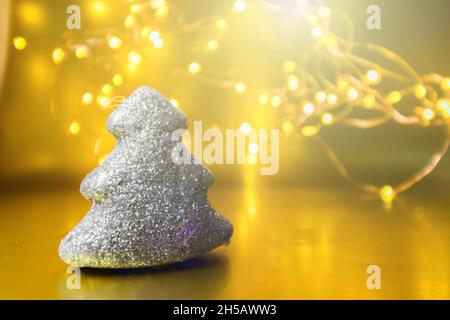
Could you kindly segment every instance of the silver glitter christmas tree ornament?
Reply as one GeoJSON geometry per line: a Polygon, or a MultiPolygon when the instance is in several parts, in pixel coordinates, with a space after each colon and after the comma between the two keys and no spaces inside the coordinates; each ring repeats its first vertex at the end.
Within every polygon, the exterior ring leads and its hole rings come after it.
{"type": "Polygon", "coordinates": [[[82,220],[62,241],[59,248],[59,255],[67,264],[78,267],[109,268],[130,268],[154,266],[184,261],[228,243],[233,231],[232,225],[212,208],[207,199],[207,188],[213,183],[213,177],[207,169],[193,160],[192,165],[173,161],[173,150],[180,142],[172,140],[172,132],[177,129],[187,127],[187,121],[183,113],[176,108],[157,91],[148,87],[140,87],[110,115],[106,127],[117,139],[117,146],[105,159],[103,163],[86,176],[81,185],[81,193],[88,199],[94,202],[92,208],[82,220]]]}

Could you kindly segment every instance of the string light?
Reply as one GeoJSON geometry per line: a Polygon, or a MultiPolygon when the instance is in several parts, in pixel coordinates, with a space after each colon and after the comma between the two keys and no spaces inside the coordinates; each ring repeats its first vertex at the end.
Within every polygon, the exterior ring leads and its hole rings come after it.
{"type": "Polygon", "coordinates": [[[155,40],[160,39],[160,33],[157,31],[152,31],[149,35],[149,40],[152,42],[157,41],[155,40]]]}
{"type": "MultiPolygon", "coordinates": [[[[403,125],[439,126],[447,130],[450,124],[450,109],[448,105],[450,90],[450,78],[434,74],[420,76],[400,57],[385,48],[371,44],[358,44],[358,47],[380,56],[393,65],[392,69],[358,55],[354,52],[355,42],[351,39],[342,38],[330,29],[331,8],[300,0],[300,12],[309,26],[312,38],[318,39],[314,43],[311,57],[320,65],[324,62],[334,69],[325,72],[318,68],[304,69],[309,66],[308,55],[305,63],[299,64],[291,57],[276,68],[283,72],[286,82],[272,88],[259,88],[252,84],[247,85],[234,79],[222,79],[223,75],[232,73],[210,70],[197,78],[244,95],[256,95],[251,101],[257,101],[261,105],[271,105],[281,116],[281,130],[286,133],[297,132],[306,137],[314,137],[321,143],[340,174],[346,179],[365,191],[378,194],[382,199],[391,201],[397,194],[406,190],[432,171],[447,151],[449,143],[448,137],[431,160],[413,176],[394,187],[387,186],[381,187],[356,181],[350,175],[320,133],[321,127],[339,123],[362,129],[375,127],[390,121],[403,125]],[[359,107],[375,110],[383,115],[372,118],[356,118],[352,110],[359,107]],[[400,104],[403,109],[411,96],[417,98],[419,105],[411,115],[397,110],[400,104]],[[392,91],[386,92],[376,85],[382,80],[388,84],[390,79],[400,80],[401,84],[392,85],[392,91]]],[[[165,19],[169,13],[169,6],[166,0],[151,0],[147,2],[131,3],[122,30],[108,30],[100,41],[86,41],[74,50],[76,57],[81,59],[94,54],[97,50],[90,50],[90,45],[95,46],[102,42],[114,50],[110,54],[117,59],[123,56],[128,57],[128,71],[136,71],[149,50],[134,51],[143,39],[150,42],[154,48],[161,49],[166,45],[159,32],[151,29],[157,24],[161,31],[168,33],[174,29],[189,32],[201,31],[211,27],[216,27],[214,38],[209,40],[205,36],[199,43],[204,50],[215,51],[219,48],[219,42],[227,30],[229,13],[225,13],[222,17],[211,16],[187,23],[185,19],[180,19],[181,12],[171,4],[170,11],[177,28],[167,28],[161,20],[154,20],[155,24],[141,25],[150,12],[156,19],[165,19]]],[[[251,8],[244,0],[237,0],[232,3],[232,11],[240,13],[263,4],[269,10],[275,6],[267,6],[265,1],[252,3],[251,8]]],[[[51,56],[55,64],[62,63],[68,53],[75,49],[67,42],[66,48],[55,48],[51,56]]],[[[113,88],[108,84],[102,86],[96,101],[101,106],[107,105],[113,88]]],[[[184,72],[188,74],[199,74],[203,69],[197,56],[184,72]]],[[[351,22],[348,16],[341,11],[333,9],[333,25],[338,25],[339,21],[351,22]]],[[[103,15],[107,9],[105,1],[94,1],[93,11],[103,15]]],[[[26,48],[26,40],[16,36],[12,41],[17,51],[26,48]]],[[[118,88],[125,80],[122,74],[111,75],[112,84],[118,88]]],[[[82,95],[82,104],[91,104],[94,98],[90,92],[82,95]]],[[[251,130],[249,123],[244,123],[244,130],[251,130]]],[[[199,52],[198,48],[191,48],[190,52],[199,52]]],[[[174,99],[170,99],[175,106],[179,103],[174,99]]],[[[100,59],[90,59],[87,61],[104,61],[100,59]]]]}
{"type": "Polygon", "coordinates": [[[313,104],[312,103],[308,103],[303,106],[303,111],[306,115],[310,115],[314,113],[315,112],[315,108],[313,104]]]}
{"type": "Polygon", "coordinates": [[[293,130],[293,125],[291,121],[287,120],[285,120],[284,122],[283,120],[282,126],[282,130],[286,133],[291,133],[293,130]]]}
{"type": "Polygon", "coordinates": [[[245,84],[241,82],[239,82],[235,84],[235,91],[238,93],[243,93],[245,92],[247,88],[245,84]]]}
{"type": "Polygon", "coordinates": [[[125,27],[129,29],[133,28],[134,27],[136,23],[136,19],[134,15],[128,15],[125,20],[124,23],[125,27]]]}
{"type": "Polygon", "coordinates": [[[312,35],[317,38],[322,36],[323,35],[323,31],[322,28],[318,27],[314,27],[312,30],[312,35]]]}
{"type": "Polygon", "coordinates": [[[68,130],[71,135],[75,135],[79,134],[81,127],[79,123],[75,121],[76,122],[72,122],[69,126],[68,130]]]}
{"type": "Polygon", "coordinates": [[[226,20],[222,18],[223,19],[218,19],[215,24],[218,29],[221,30],[225,30],[227,28],[228,24],[226,20]]]}
{"type": "Polygon", "coordinates": [[[249,152],[252,154],[257,154],[259,150],[259,147],[257,143],[250,143],[249,146],[249,152]]]}
{"type": "Polygon", "coordinates": [[[327,96],[325,92],[321,91],[317,92],[315,96],[315,100],[319,103],[323,103],[327,100],[327,96]]]}
{"type": "Polygon", "coordinates": [[[327,103],[331,105],[333,105],[337,103],[338,99],[338,97],[334,94],[329,94],[327,97],[327,103]]]}
{"type": "Polygon", "coordinates": [[[442,81],[441,86],[442,90],[448,91],[449,89],[450,91],[450,78],[444,78],[442,81]]]}
{"type": "Polygon", "coordinates": [[[350,87],[347,92],[347,97],[352,101],[356,100],[358,97],[358,92],[355,88],[351,87],[350,87]]]}
{"type": "Polygon", "coordinates": [[[378,83],[380,81],[381,77],[379,73],[375,70],[369,70],[366,76],[369,82],[373,84],[378,83]]]}
{"type": "Polygon", "coordinates": [[[88,53],[88,50],[86,46],[78,46],[80,47],[76,48],[75,53],[76,57],[80,59],[82,59],[86,57],[88,53]]]}
{"type": "Polygon", "coordinates": [[[329,113],[324,113],[321,117],[321,122],[325,125],[329,125],[333,123],[333,115],[329,113]]]}
{"type": "Polygon", "coordinates": [[[425,108],[422,113],[422,119],[426,122],[430,121],[435,118],[435,114],[433,110],[429,108],[425,108]]]}
{"type": "Polygon", "coordinates": [[[108,45],[113,49],[118,49],[122,47],[122,41],[119,37],[113,36],[108,41],[108,45]]]}
{"type": "Polygon", "coordinates": [[[148,26],[144,26],[146,27],[143,27],[140,33],[141,37],[141,38],[145,39],[149,37],[149,35],[151,32],[151,28],[148,26]]]}
{"type": "Polygon", "coordinates": [[[369,109],[373,108],[375,104],[375,97],[372,95],[368,95],[364,97],[364,101],[363,102],[365,107],[369,109]]]}
{"type": "Polygon", "coordinates": [[[94,98],[92,93],[88,92],[84,94],[83,93],[82,99],[82,103],[86,105],[88,105],[92,103],[94,98]]]}
{"type": "Polygon", "coordinates": [[[107,106],[108,102],[109,102],[109,98],[103,95],[99,95],[98,97],[97,95],[97,100],[96,100],[98,105],[101,107],[103,107],[107,106]]]}
{"type": "Polygon", "coordinates": [[[295,72],[296,68],[297,67],[295,62],[291,60],[288,60],[284,62],[283,66],[283,70],[287,73],[291,73],[295,72]]]}
{"type": "Polygon", "coordinates": [[[26,48],[27,44],[27,40],[23,37],[19,37],[14,37],[13,39],[13,43],[14,47],[18,50],[24,50],[26,48]]]}
{"type": "Polygon", "coordinates": [[[142,60],[142,56],[138,53],[135,51],[130,51],[128,55],[128,59],[130,63],[136,65],[140,64],[142,60]]]}
{"type": "Polygon", "coordinates": [[[386,185],[381,188],[379,192],[380,198],[385,202],[390,202],[395,198],[396,194],[396,192],[394,188],[388,185],[386,185]]]}
{"type": "Polygon", "coordinates": [[[262,105],[267,105],[269,102],[269,96],[266,94],[260,94],[258,98],[258,102],[262,105]]]}
{"type": "Polygon", "coordinates": [[[245,122],[241,124],[240,129],[242,133],[246,134],[250,133],[250,132],[252,129],[251,125],[247,122],[245,122]]]}
{"type": "Polygon", "coordinates": [[[106,11],[106,3],[105,5],[104,1],[94,1],[92,7],[93,11],[97,14],[104,14],[106,11]]]}
{"type": "Polygon", "coordinates": [[[138,14],[141,13],[142,9],[142,6],[139,4],[132,4],[130,8],[130,12],[134,14],[138,14]]]}
{"type": "Polygon", "coordinates": [[[189,73],[193,74],[197,74],[200,73],[201,69],[202,69],[200,64],[196,62],[195,62],[188,64],[188,69],[189,73]]]}
{"type": "Polygon", "coordinates": [[[113,89],[111,85],[110,84],[107,84],[103,85],[102,89],[102,93],[107,96],[110,96],[112,93],[113,89]]]}
{"type": "Polygon", "coordinates": [[[217,50],[219,45],[218,41],[213,39],[213,40],[208,41],[207,46],[208,49],[212,51],[213,51],[217,50]]]}
{"type": "Polygon", "coordinates": [[[421,99],[425,97],[427,93],[427,91],[424,85],[420,84],[415,87],[415,96],[419,99],[421,99]]]}
{"type": "Polygon", "coordinates": [[[239,0],[237,1],[235,1],[233,5],[233,9],[237,12],[240,12],[238,13],[245,11],[247,9],[247,5],[245,1],[239,0]]]}
{"type": "Polygon", "coordinates": [[[304,126],[301,130],[303,136],[308,137],[312,137],[316,135],[318,133],[319,129],[315,126],[304,126]]]}
{"type": "Polygon", "coordinates": [[[153,44],[154,48],[159,49],[163,48],[164,44],[164,40],[160,38],[159,38],[157,39],[153,42],[153,44]]]}
{"type": "Polygon", "coordinates": [[[293,91],[297,90],[299,86],[299,81],[297,77],[298,76],[293,75],[289,75],[287,79],[287,84],[289,89],[293,91]]]}
{"type": "Polygon", "coordinates": [[[331,11],[329,7],[323,6],[319,8],[319,14],[323,17],[329,17],[331,13],[331,11]]]}
{"type": "Polygon", "coordinates": [[[64,51],[60,48],[55,48],[52,54],[52,58],[55,64],[59,64],[64,60],[65,56],[65,55],[64,51]]]}
{"type": "Polygon", "coordinates": [[[120,74],[115,74],[112,81],[114,85],[118,87],[122,85],[124,83],[124,79],[122,75],[120,74]]]}
{"type": "Polygon", "coordinates": [[[272,107],[276,108],[280,106],[281,106],[282,102],[282,98],[279,96],[275,96],[277,95],[273,96],[272,96],[270,100],[270,103],[272,107]]]}
{"type": "Polygon", "coordinates": [[[402,94],[400,92],[396,91],[391,91],[387,97],[387,101],[391,104],[395,104],[401,101],[402,99],[402,94]]]}

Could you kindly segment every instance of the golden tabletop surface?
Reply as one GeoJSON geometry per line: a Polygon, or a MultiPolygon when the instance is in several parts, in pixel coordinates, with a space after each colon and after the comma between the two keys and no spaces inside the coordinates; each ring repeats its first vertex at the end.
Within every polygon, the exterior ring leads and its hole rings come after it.
{"type": "Polygon", "coordinates": [[[236,188],[215,186],[208,192],[211,203],[233,223],[235,232],[229,245],[190,261],[165,267],[130,270],[80,270],[80,289],[69,289],[67,282],[71,275],[57,253],[59,242],[88,210],[91,204],[76,191],[6,193],[0,196],[0,299],[409,299],[450,299],[450,201],[448,197],[436,196],[431,192],[420,199],[412,194],[396,200],[389,209],[377,199],[362,196],[353,190],[288,188],[236,188]],[[380,267],[381,290],[367,289],[367,267],[374,264],[380,267]]]}

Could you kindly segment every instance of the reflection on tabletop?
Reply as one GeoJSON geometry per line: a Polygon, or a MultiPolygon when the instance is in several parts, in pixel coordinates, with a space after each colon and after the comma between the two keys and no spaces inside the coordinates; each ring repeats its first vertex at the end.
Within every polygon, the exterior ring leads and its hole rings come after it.
{"type": "Polygon", "coordinates": [[[378,199],[357,195],[353,189],[256,188],[250,184],[243,188],[214,187],[208,192],[211,203],[234,224],[235,232],[229,245],[187,262],[170,266],[135,270],[81,270],[80,290],[68,290],[67,285],[67,267],[57,256],[59,241],[87,212],[91,204],[76,191],[7,193],[0,195],[0,298],[83,299],[295,299],[336,298],[349,299],[372,298],[378,299],[411,298],[450,298],[449,287],[450,232],[449,199],[431,192],[416,197],[414,193],[406,194],[393,203],[392,208],[386,208],[378,199]],[[381,269],[381,290],[367,290],[368,265],[378,265],[381,269]]]}

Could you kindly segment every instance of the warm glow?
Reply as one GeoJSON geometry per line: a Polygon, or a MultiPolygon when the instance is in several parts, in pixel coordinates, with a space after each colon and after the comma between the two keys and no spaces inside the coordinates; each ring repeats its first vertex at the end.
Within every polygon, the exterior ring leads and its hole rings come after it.
{"type": "Polygon", "coordinates": [[[14,37],[13,42],[14,47],[18,50],[22,50],[26,48],[27,44],[27,40],[23,37],[14,37]]]}

